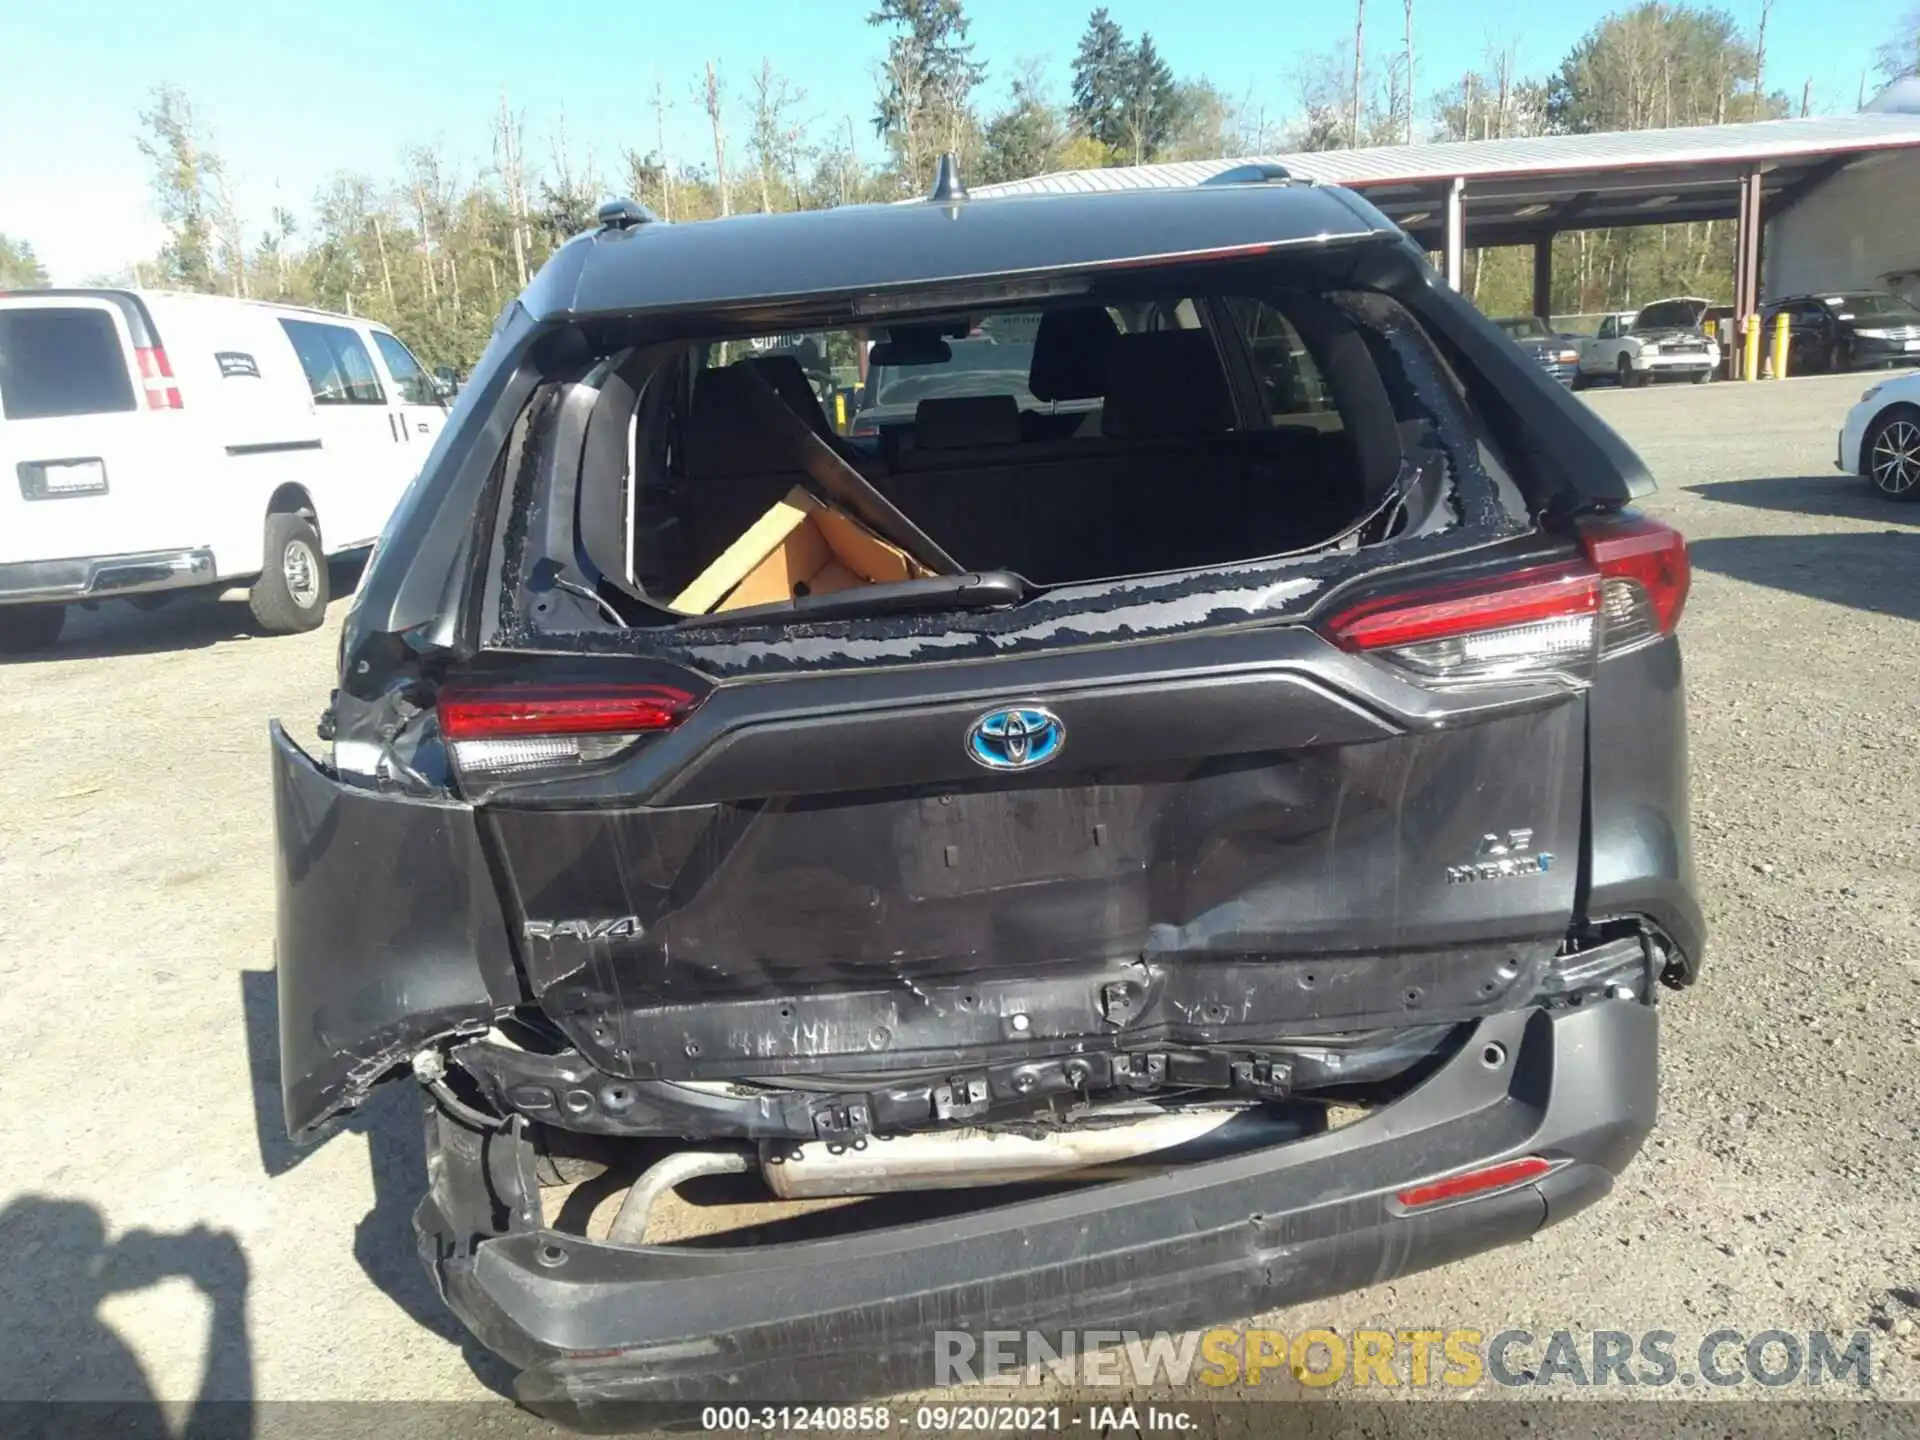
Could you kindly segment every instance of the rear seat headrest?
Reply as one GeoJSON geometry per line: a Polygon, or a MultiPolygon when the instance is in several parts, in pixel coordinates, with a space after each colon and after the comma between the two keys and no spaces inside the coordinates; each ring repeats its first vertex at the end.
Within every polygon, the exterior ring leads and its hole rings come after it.
{"type": "Polygon", "coordinates": [[[1226,377],[1210,336],[1201,330],[1172,330],[1117,336],[1108,355],[1102,434],[1112,437],[1149,438],[1222,433],[1233,428],[1234,412],[1226,377]]]}
{"type": "Polygon", "coordinates": [[[685,472],[690,477],[740,477],[788,471],[797,466],[786,444],[763,428],[742,389],[752,381],[738,365],[702,371],[696,377],[685,434],[685,472]]]}
{"type": "Polygon", "coordinates": [[[1022,438],[1019,405],[1011,394],[990,395],[930,398],[920,401],[916,407],[913,436],[916,449],[957,449],[977,446],[1019,443],[1022,438]]]}
{"type": "Polygon", "coordinates": [[[1080,306],[1045,311],[1036,332],[1033,357],[1030,363],[1029,389],[1036,398],[1050,402],[1097,398],[1104,393],[1108,352],[1120,333],[1105,307],[1080,306]]]}
{"type": "Polygon", "coordinates": [[[828,429],[824,411],[798,359],[788,352],[774,355],[754,357],[751,362],[783,401],[818,433],[825,433],[828,429]]]}

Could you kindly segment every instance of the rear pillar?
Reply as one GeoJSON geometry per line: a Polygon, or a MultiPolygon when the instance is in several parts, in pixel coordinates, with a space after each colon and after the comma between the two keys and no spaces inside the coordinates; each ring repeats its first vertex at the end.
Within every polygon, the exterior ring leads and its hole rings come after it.
{"type": "Polygon", "coordinates": [[[1749,320],[1758,313],[1762,182],[1761,172],[1757,168],[1740,178],[1737,210],[1734,297],[1736,337],[1732,365],[1740,378],[1746,378],[1746,339],[1749,320]]]}
{"type": "Polygon", "coordinates": [[[1555,236],[1550,232],[1536,237],[1533,244],[1532,314],[1545,319],[1551,315],[1552,263],[1552,247],[1555,236]]]}
{"type": "Polygon", "coordinates": [[[1443,257],[1443,272],[1448,285],[1457,291],[1463,289],[1464,235],[1464,177],[1455,177],[1447,183],[1445,202],[1445,227],[1443,257]]]}

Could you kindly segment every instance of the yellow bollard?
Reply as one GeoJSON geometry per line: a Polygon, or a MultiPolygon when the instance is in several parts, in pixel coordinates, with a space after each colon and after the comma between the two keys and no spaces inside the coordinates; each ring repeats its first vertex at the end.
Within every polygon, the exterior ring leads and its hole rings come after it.
{"type": "Polygon", "coordinates": [[[1773,378],[1778,379],[1788,378],[1789,327],[1790,323],[1788,313],[1783,311],[1776,316],[1771,341],[1771,365],[1773,378]]]}
{"type": "Polygon", "coordinates": [[[1758,316],[1748,315],[1742,319],[1743,343],[1743,356],[1742,379],[1750,381],[1759,379],[1761,328],[1758,316]]]}
{"type": "Polygon", "coordinates": [[[844,390],[836,389],[834,396],[834,426],[836,433],[844,434],[847,427],[846,404],[846,395],[844,390]]]}

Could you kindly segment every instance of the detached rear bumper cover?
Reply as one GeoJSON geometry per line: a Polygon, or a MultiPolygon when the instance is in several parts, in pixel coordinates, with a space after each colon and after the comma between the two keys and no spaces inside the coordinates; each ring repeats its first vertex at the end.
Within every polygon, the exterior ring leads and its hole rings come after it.
{"type": "Polygon", "coordinates": [[[1653,1126],[1657,1098],[1655,1012],[1639,1003],[1618,1001],[1559,1012],[1521,1011],[1485,1020],[1454,1059],[1404,1100],[1356,1124],[1270,1150],[1195,1166],[1174,1174],[1062,1194],[965,1216],[828,1240],[753,1249],[628,1248],[594,1243],[540,1228],[530,1150],[515,1132],[484,1137],[429,1114],[430,1192],[415,1216],[422,1254],[448,1304],[487,1346],[523,1369],[522,1401],[587,1409],[632,1401],[820,1399],[921,1388],[934,1382],[935,1332],[1083,1328],[1184,1330],[1360,1287],[1522,1239],[1602,1197],[1653,1126]],[[1560,1163],[1537,1183],[1412,1214],[1392,1198],[1407,1185],[1529,1154],[1560,1163]]]}

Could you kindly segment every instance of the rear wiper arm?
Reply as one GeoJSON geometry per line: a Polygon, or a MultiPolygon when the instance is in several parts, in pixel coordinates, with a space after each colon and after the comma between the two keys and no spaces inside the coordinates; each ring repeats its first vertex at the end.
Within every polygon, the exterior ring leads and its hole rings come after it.
{"type": "Polygon", "coordinates": [[[829,593],[687,617],[681,623],[684,627],[742,624],[771,620],[800,620],[879,616],[913,612],[992,609],[1019,603],[1029,591],[1025,581],[1008,571],[974,572],[859,586],[829,593]]]}

